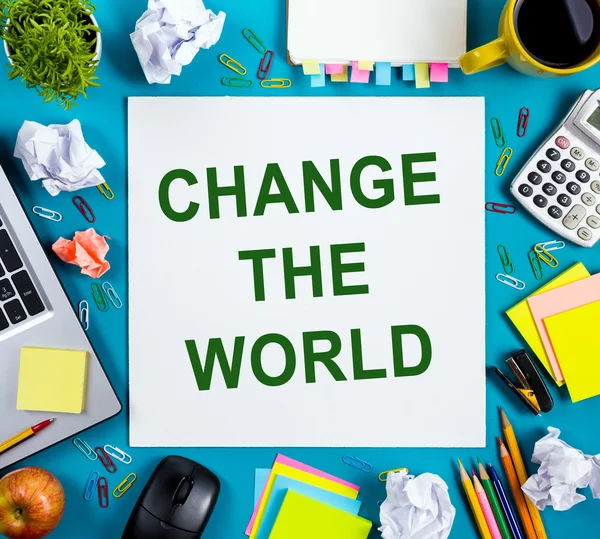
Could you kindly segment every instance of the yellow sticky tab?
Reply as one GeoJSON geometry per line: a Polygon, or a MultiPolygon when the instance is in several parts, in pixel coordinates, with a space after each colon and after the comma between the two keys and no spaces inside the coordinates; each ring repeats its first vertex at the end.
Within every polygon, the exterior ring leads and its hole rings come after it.
{"type": "Polygon", "coordinates": [[[331,77],[331,81],[334,82],[348,82],[348,66],[343,66],[343,73],[339,74],[332,74],[331,77]]]}
{"type": "Polygon", "coordinates": [[[544,322],[565,379],[572,401],[576,402],[600,395],[600,335],[598,331],[598,322],[600,318],[600,302],[596,302],[559,314],[546,318],[544,322]]]}
{"type": "Polygon", "coordinates": [[[373,71],[374,69],[374,62],[372,61],[360,61],[359,60],[358,65],[359,70],[368,71],[373,71]]]}
{"type": "Polygon", "coordinates": [[[306,60],[302,62],[304,75],[320,75],[321,71],[319,62],[315,60],[306,60]]]}
{"type": "MultiPolygon", "coordinates": [[[[526,299],[505,312],[545,368],[559,386],[564,385],[564,382],[557,382],[551,364],[545,351],[543,343],[538,332],[536,324],[526,299]]],[[[537,295],[547,291],[552,290],[590,276],[590,274],[582,263],[577,263],[544,286],[539,289],[530,296],[537,295]]]]}
{"type": "Polygon", "coordinates": [[[415,63],[415,68],[416,88],[430,88],[429,66],[427,63],[415,63]]]}
{"type": "Polygon", "coordinates": [[[81,413],[85,410],[87,386],[88,360],[88,352],[80,351],[23,347],[21,351],[17,401],[17,410],[70,413],[77,414],[81,413]]]}
{"type": "Polygon", "coordinates": [[[332,539],[336,538],[351,539],[367,539],[373,522],[298,493],[290,489],[286,494],[277,518],[268,539],[332,539]]]}

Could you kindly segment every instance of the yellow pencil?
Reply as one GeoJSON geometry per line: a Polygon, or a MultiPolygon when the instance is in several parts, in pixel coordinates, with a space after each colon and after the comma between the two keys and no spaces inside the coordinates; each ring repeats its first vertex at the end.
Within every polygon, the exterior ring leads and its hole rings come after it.
{"type": "Polygon", "coordinates": [[[461,481],[468,501],[474,516],[480,535],[482,539],[493,539],[487,524],[481,507],[476,495],[472,480],[468,475],[460,460],[458,460],[460,471],[461,481]]]}
{"type": "MultiPolygon", "coordinates": [[[[524,462],[520,451],[518,445],[514,431],[504,411],[500,407],[503,429],[510,454],[521,486],[527,481],[528,477],[524,462]]],[[[524,497],[538,539],[547,539],[547,535],[542,521],[540,512],[531,501],[526,494],[524,497]]]]}
{"type": "Polygon", "coordinates": [[[0,444],[0,454],[17,445],[23,442],[29,438],[35,435],[42,430],[49,426],[54,420],[54,418],[51,418],[31,427],[28,428],[4,442],[0,444]]]}

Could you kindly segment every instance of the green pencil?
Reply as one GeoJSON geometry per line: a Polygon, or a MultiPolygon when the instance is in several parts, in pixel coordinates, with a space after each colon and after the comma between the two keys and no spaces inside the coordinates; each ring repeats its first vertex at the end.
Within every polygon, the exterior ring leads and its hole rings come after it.
{"type": "Polygon", "coordinates": [[[503,539],[512,539],[512,536],[505,518],[498,498],[493,485],[486,470],[478,459],[481,483],[487,495],[503,539]]]}

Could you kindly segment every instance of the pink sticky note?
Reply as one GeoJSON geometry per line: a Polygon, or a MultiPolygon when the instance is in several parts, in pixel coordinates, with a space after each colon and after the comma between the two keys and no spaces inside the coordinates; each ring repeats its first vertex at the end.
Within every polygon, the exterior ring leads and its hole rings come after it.
{"type": "Polygon", "coordinates": [[[353,61],[352,64],[351,83],[369,83],[370,74],[371,72],[367,70],[360,70],[358,67],[358,61],[353,61]]]}
{"type": "Polygon", "coordinates": [[[345,66],[341,64],[326,64],[326,75],[336,75],[343,74],[344,72],[344,68],[345,66]]]}
{"type": "MultiPolygon", "coordinates": [[[[348,487],[359,492],[360,487],[344,480],[331,475],[327,473],[311,467],[307,465],[289,458],[283,455],[278,454],[275,460],[275,463],[279,463],[317,476],[340,484],[348,487]]],[[[264,489],[256,505],[249,523],[245,532],[246,536],[250,536],[264,495],[264,489]]],[[[268,485],[271,473],[267,479],[267,483],[268,485]]]]}
{"type": "Polygon", "coordinates": [[[600,300],[600,273],[592,276],[529,298],[527,300],[542,342],[556,378],[560,382],[564,381],[564,376],[561,369],[544,322],[544,319],[600,300]]]}
{"type": "Polygon", "coordinates": [[[448,82],[448,64],[444,63],[431,63],[430,66],[430,82],[448,82]]]}

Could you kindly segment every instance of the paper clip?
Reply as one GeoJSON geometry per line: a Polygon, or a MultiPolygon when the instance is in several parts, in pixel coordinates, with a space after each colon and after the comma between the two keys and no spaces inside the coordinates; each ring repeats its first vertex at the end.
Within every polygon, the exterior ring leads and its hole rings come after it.
{"type": "Polygon", "coordinates": [[[112,457],[125,464],[132,464],[132,457],[117,447],[109,445],[105,445],[104,448],[105,452],[112,457]]]}
{"type": "Polygon", "coordinates": [[[546,242],[540,243],[538,245],[544,248],[547,252],[564,249],[566,245],[564,241],[558,240],[554,240],[546,242]]]}
{"type": "Polygon", "coordinates": [[[74,196],[72,200],[76,207],[86,220],[86,221],[93,224],[96,220],[95,216],[91,208],[87,202],[80,196],[74,196]]]}
{"type": "Polygon", "coordinates": [[[509,275],[501,274],[497,274],[496,279],[501,283],[516,289],[519,290],[524,290],[526,287],[526,283],[509,275]]]}
{"type": "Polygon", "coordinates": [[[556,268],[559,266],[559,262],[542,244],[538,244],[534,246],[534,250],[537,254],[540,260],[546,264],[551,268],[556,268]]]}
{"type": "Polygon", "coordinates": [[[245,67],[227,54],[221,54],[219,57],[219,61],[224,65],[236,73],[242,76],[246,75],[247,71],[245,67]]]}
{"type": "Polygon", "coordinates": [[[261,81],[267,79],[269,72],[271,68],[274,57],[274,51],[268,50],[263,57],[260,62],[259,69],[257,74],[257,78],[261,81]]]}
{"type": "Polygon", "coordinates": [[[520,111],[517,132],[518,137],[522,138],[526,136],[530,115],[530,110],[524,107],[520,111]]]}
{"type": "Polygon", "coordinates": [[[528,257],[534,276],[538,280],[542,280],[544,275],[543,271],[543,267],[540,259],[537,253],[533,250],[529,252],[528,257]]]}
{"type": "Polygon", "coordinates": [[[97,188],[104,197],[109,200],[113,200],[115,196],[113,191],[112,190],[106,182],[102,184],[97,186],[97,188]]]}
{"type": "Polygon", "coordinates": [[[78,312],[80,323],[86,332],[89,328],[89,303],[85,300],[81,300],[78,305],[78,312]]]}
{"type": "Polygon", "coordinates": [[[250,28],[247,28],[242,31],[243,35],[249,42],[259,53],[264,55],[267,51],[266,47],[262,41],[250,28]]]}
{"type": "Polygon", "coordinates": [[[104,477],[99,477],[97,484],[98,486],[98,493],[99,503],[101,508],[107,508],[109,504],[108,491],[108,480],[104,477]]]}
{"type": "Polygon", "coordinates": [[[379,481],[383,482],[387,482],[387,478],[390,473],[394,473],[402,471],[406,471],[408,474],[408,468],[396,468],[398,469],[394,469],[381,472],[378,476],[379,481]]]}
{"type": "Polygon", "coordinates": [[[103,465],[109,473],[115,473],[117,470],[116,466],[109,455],[106,452],[103,447],[99,446],[95,448],[96,454],[103,465]]]}
{"type": "Polygon", "coordinates": [[[102,285],[102,289],[108,298],[115,308],[120,309],[123,307],[123,302],[110,282],[104,282],[102,285]]]}
{"type": "Polygon", "coordinates": [[[500,148],[503,148],[506,144],[506,140],[504,135],[502,126],[499,119],[494,116],[491,120],[492,131],[496,145],[500,148]]]}
{"type": "Polygon", "coordinates": [[[248,79],[242,78],[231,78],[225,77],[221,79],[222,85],[232,87],[245,87],[247,88],[253,86],[253,81],[248,79]]]}
{"type": "Polygon", "coordinates": [[[362,471],[369,474],[372,470],[372,465],[362,460],[357,457],[347,456],[342,457],[342,461],[346,464],[362,471]]]}
{"type": "Polygon", "coordinates": [[[32,209],[33,213],[45,219],[56,222],[60,222],[63,218],[60,213],[40,206],[34,206],[32,209]]]}
{"type": "Polygon", "coordinates": [[[92,471],[89,476],[84,489],[84,500],[89,501],[91,500],[96,489],[97,482],[99,478],[98,472],[92,471]]]}
{"type": "Polygon", "coordinates": [[[506,274],[511,274],[514,270],[514,268],[510,254],[507,249],[504,245],[498,245],[497,250],[504,270],[506,274]]]}
{"type": "Polygon", "coordinates": [[[270,79],[266,79],[261,81],[261,87],[265,88],[278,89],[283,89],[292,87],[292,83],[291,79],[281,78],[272,78],[270,79]]]}
{"type": "Polygon", "coordinates": [[[113,491],[112,495],[116,498],[120,498],[132,487],[138,476],[134,473],[130,473],[113,491]]]}
{"type": "Polygon", "coordinates": [[[101,312],[105,312],[109,310],[109,305],[106,300],[104,292],[98,283],[94,282],[91,284],[92,290],[92,295],[97,307],[101,312]]]}
{"type": "Polygon", "coordinates": [[[496,176],[501,177],[504,173],[506,169],[513,154],[512,148],[508,147],[503,150],[503,151],[497,163],[495,171],[496,176]]]}
{"type": "Polygon", "coordinates": [[[89,444],[83,440],[79,438],[74,438],[72,441],[73,445],[87,458],[92,461],[96,461],[98,457],[97,455],[89,444]]]}
{"type": "Polygon", "coordinates": [[[505,204],[501,203],[491,202],[487,202],[484,208],[488,211],[503,214],[512,214],[516,213],[517,209],[515,206],[505,204]]]}

